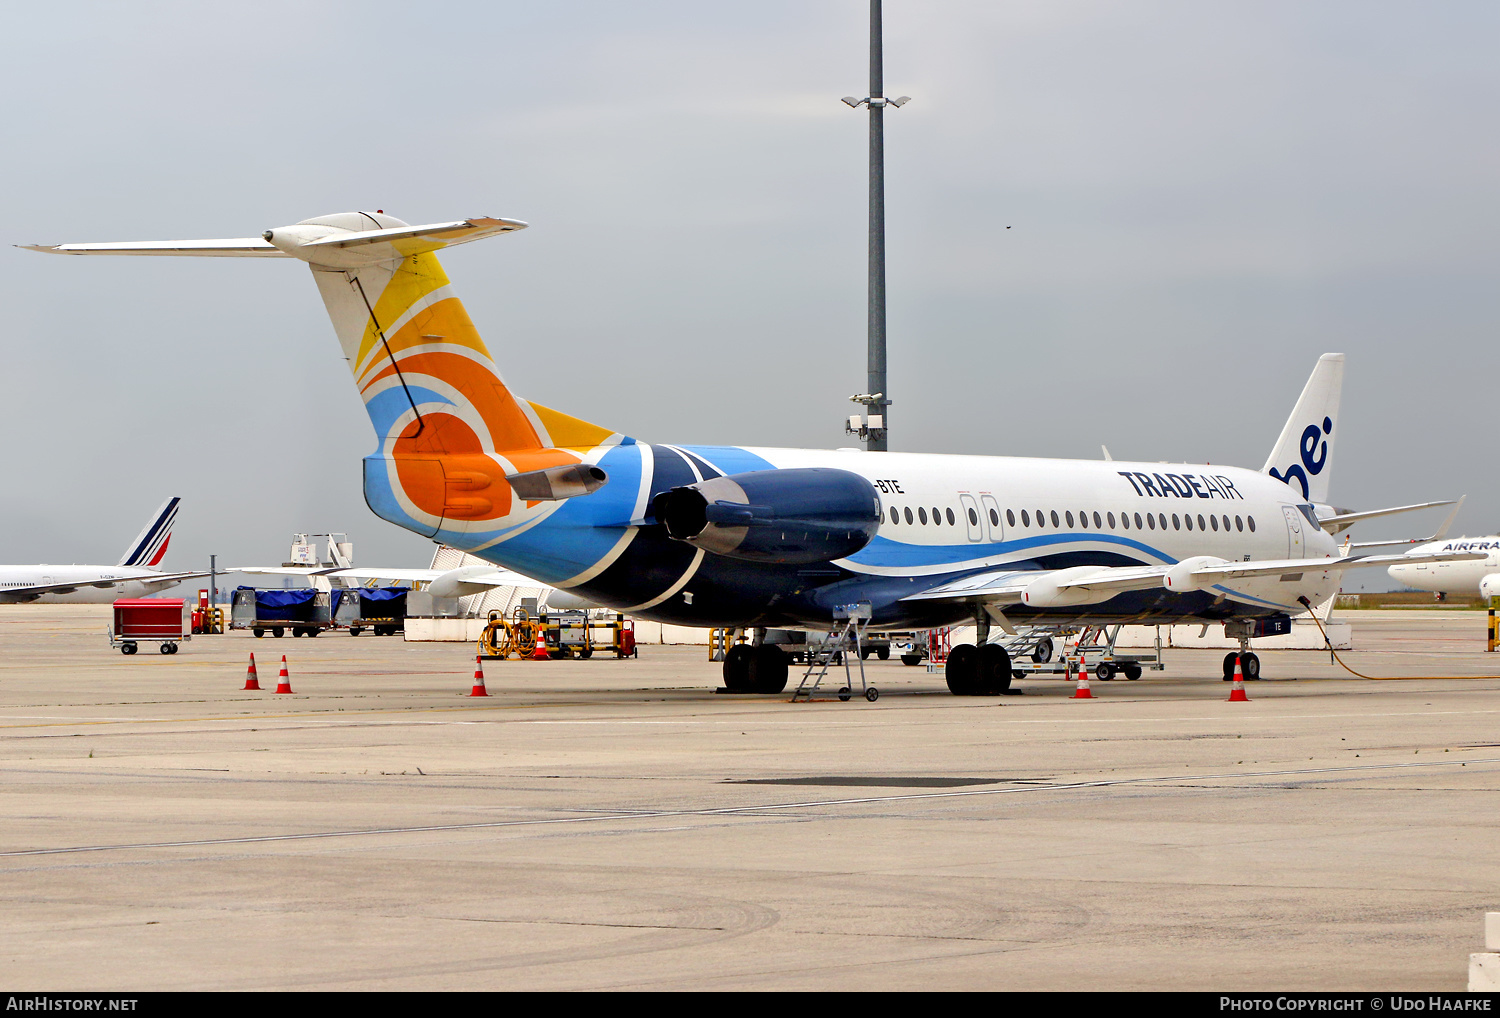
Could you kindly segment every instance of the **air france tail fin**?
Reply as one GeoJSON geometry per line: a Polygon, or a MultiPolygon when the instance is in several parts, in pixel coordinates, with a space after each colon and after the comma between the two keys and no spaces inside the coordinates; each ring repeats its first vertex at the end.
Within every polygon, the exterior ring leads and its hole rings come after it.
{"type": "Polygon", "coordinates": [[[142,567],[156,567],[164,557],[179,508],[180,497],[172,497],[162,504],[150,519],[145,527],[131,544],[117,565],[121,566],[142,567]]]}
{"type": "Polygon", "coordinates": [[[1328,353],[1320,357],[1267,461],[1262,470],[1292,487],[1299,497],[1313,503],[1326,503],[1329,498],[1330,461],[1333,449],[1335,424],[1338,420],[1346,355],[1339,353],[1328,353]]]}

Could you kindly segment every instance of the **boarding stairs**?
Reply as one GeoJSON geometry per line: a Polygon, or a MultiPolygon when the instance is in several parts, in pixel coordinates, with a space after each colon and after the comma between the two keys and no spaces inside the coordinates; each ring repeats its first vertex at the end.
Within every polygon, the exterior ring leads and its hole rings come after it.
{"type": "Polygon", "coordinates": [[[838,699],[845,702],[852,698],[854,685],[851,658],[858,671],[860,693],[871,703],[878,699],[879,691],[866,680],[862,643],[871,614],[869,605],[858,605],[836,609],[835,618],[844,621],[841,629],[831,630],[827,639],[807,656],[808,663],[797,689],[793,692],[792,703],[802,698],[810,701],[825,680],[836,659],[841,662],[844,673],[844,684],[837,692],[838,699]]]}

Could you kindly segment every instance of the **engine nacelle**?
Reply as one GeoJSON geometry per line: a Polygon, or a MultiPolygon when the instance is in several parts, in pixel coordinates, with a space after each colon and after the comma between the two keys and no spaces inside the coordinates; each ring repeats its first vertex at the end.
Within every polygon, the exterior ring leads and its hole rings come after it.
{"type": "Polygon", "coordinates": [[[867,545],[877,531],[881,518],[880,501],[871,482],[856,473],[832,468],[796,468],[750,472],[715,478],[672,489],[657,496],[652,503],[652,516],[666,527],[669,536],[726,557],[777,564],[813,564],[850,556],[867,545]]]}
{"type": "Polygon", "coordinates": [[[1493,573],[1485,576],[1480,580],[1479,589],[1480,595],[1487,598],[1500,596],[1500,573],[1493,573]]]}

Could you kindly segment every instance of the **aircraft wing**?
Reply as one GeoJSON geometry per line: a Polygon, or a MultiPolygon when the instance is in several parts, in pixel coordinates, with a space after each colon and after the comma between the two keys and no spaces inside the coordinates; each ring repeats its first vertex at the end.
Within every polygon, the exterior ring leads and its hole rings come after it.
{"type": "Polygon", "coordinates": [[[968,600],[975,599],[994,604],[1023,603],[1025,592],[1040,580],[1056,583],[1059,588],[1105,594],[1100,600],[1121,592],[1162,586],[1166,566],[1128,567],[1083,566],[1060,570],[998,570],[948,582],[902,599],[906,601],[921,600],[968,600]]]}
{"type": "MultiPolygon", "coordinates": [[[[188,571],[184,572],[129,576],[107,579],[103,578],[87,581],[75,581],[45,584],[9,589],[4,592],[8,600],[14,598],[29,600],[44,594],[64,594],[87,588],[107,589],[121,584],[133,582],[156,583],[173,583],[212,575],[207,571],[188,571]]],[[[221,574],[229,570],[220,570],[221,574]]]]}
{"type": "Polygon", "coordinates": [[[1027,603],[1036,606],[1056,606],[1102,602],[1122,592],[1162,587],[1179,592],[1210,587],[1227,580],[1400,564],[1482,560],[1487,555],[1475,552],[1449,552],[1423,555],[1353,555],[1342,557],[1227,562],[1209,557],[1188,560],[1172,565],[1111,567],[1105,566],[1080,566],[1057,570],[996,570],[950,581],[905,597],[904,601],[928,600],[975,601],[995,605],[1027,603]]]}

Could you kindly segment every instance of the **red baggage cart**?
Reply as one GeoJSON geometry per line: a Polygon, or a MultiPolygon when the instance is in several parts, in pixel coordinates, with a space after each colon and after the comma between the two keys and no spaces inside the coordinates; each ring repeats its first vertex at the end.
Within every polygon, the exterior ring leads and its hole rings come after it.
{"type": "Polygon", "coordinates": [[[158,642],[161,654],[176,654],[180,642],[192,639],[184,600],[180,599],[152,598],[119,599],[113,603],[113,627],[110,633],[110,647],[120,649],[123,654],[130,655],[137,653],[139,644],[143,642],[158,642]]]}

